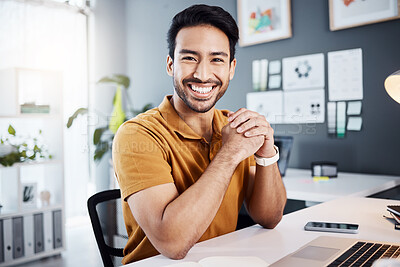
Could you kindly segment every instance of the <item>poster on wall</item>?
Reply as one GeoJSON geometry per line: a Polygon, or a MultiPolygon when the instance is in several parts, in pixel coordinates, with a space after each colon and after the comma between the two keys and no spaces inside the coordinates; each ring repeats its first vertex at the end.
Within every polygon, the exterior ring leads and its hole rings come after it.
{"type": "Polygon", "coordinates": [[[363,74],[362,51],[361,47],[356,49],[353,49],[329,52],[328,53],[328,79],[329,101],[358,100],[363,99],[363,74]]]}
{"type": "Polygon", "coordinates": [[[398,4],[398,0],[329,0],[330,26],[330,30],[334,31],[354,27],[400,18],[400,7],[398,4]]]}
{"type": "Polygon", "coordinates": [[[276,90],[278,91],[262,92],[248,93],[246,97],[246,105],[247,109],[257,112],[265,117],[269,123],[273,124],[282,123],[283,115],[283,92],[280,90],[276,90]]]}
{"type": "Polygon", "coordinates": [[[285,58],[282,60],[283,70],[283,90],[299,90],[313,88],[325,88],[325,79],[324,56],[322,52],[317,54],[307,55],[285,58]]]}
{"type": "Polygon", "coordinates": [[[288,91],[284,92],[284,123],[292,124],[303,123],[324,123],[325,117],[325,89],[313,89],[315,90],[293,91],[288,91]]]}
{"type": "Polygon", "coordinates": [[[292,37],[291,24],[291,13],[290,0],[237,0],[238,19],[239,33],[240,34],[239,45],[243,47],[256,44],[278,40],[292,37]]]}

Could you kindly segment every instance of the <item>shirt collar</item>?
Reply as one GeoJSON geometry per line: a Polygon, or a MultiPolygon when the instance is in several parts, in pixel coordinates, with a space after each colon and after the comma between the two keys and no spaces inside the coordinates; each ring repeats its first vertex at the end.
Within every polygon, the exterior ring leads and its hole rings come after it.
{"type": "Polygon", "coordinates": [[[202,139],[202,137],[197,134],[181,119],[172,105],[170,101],[172,95],[168,95],[166,96],[165,96],[162,102],[158,107],[162,116],[171,128],[185,138],[192,139],[202,139]]]}
{"type": "MultiPolygon", "coordinates": [[[[158,107],[162,117],[163,117],[168,124],[175,132],[179,134],[185,138],[192,139],[202,139],[202,137],[197,134],[181,119],[172,105],[170,101],[172,95],[168,95],[164,97],[162,102],[158,107]]],[[[221,111],[214,108],[213,129],[213,138],[221,139],[221,130],[227,122],[227,111],[221,111]]]]}

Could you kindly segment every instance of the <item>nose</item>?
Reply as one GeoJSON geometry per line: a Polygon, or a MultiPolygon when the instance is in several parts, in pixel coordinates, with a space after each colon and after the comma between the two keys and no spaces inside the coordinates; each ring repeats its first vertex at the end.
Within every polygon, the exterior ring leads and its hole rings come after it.
{"type": "Polygon", "coordinates": [[[203,81],[207,81],[210,77],[211,79],[211,69],[209,65],[206,61],[202,60],[197,64],[196,69],[194,73],[194,77],[203,81]]]}

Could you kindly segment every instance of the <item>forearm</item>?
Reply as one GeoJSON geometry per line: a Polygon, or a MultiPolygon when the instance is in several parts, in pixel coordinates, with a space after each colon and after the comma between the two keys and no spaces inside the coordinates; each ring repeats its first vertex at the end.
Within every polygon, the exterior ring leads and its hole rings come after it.
{"type": "Polygon", "coordinates": [[[215,157],[201,177],[191,186],[167,205],[157,228],[159,233],[155,238],[159,239],[155,247],[163,254],[172,258],[183,258],[191,247],[198,241],[209,226],[214,218],[220,206],[237,164],[232,162],[232,155],[221,150],[215,157]]]}
{"type": "Polygon", "coordinates": [[[286,203],[286,191],[276,162],[275,164],[265,167],[257,165],[255,175],[254,184],[252,187],[253,191],[250,194],[247,207],[249,213],[253,220],[266,228],[273,228],[278,224],[282,217],[284,207],[286,203]]]}

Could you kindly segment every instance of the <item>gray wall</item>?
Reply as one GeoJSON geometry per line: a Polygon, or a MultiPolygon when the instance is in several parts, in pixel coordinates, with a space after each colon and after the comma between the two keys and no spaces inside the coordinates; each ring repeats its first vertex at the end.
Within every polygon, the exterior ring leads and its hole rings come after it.
{"type": "MultiPolygon", "coordinates": [[[[238,64],[235,76],[226,94],[217,105],[217,107],[235,110],[246,105],[245,96],[251,89],[251,62],[255,59],[265,58],[272,60],[293,56],[332,51],[362,47],[364,68],[363,128],[361,132],[349,132],[344,139],[328,138],[326,123],[312,126],[303,124],[299,125],[274,125],[275,133],[281,135],[294,135],[295,140],[289,166],[300,168],[309,168],[311,161],[323,160],[338,161],[340,171],[391,174],[400,175],[400,105],[393,101],[384,90],[383,83],[386,76],[400,68],[400,20],[396,20],[333,32],[329,31],[329,19],[328,0],[292,0],[292,22],[293,38],[236,49],[238,64]]],[[[140,0],[126,1],[127,61],[128,74],[132,79],[132,96],[134,104],[138,107],[148,102],[158,105],[165,94],[172,94],[172,82],[165,70],[165,62],[167,53],[166,34],[172,17],[178,12],[194,3],[202,3],[221,6],[237,18],[236,0],[215,1],[162,0],[156,1],[140,0]]]]}

